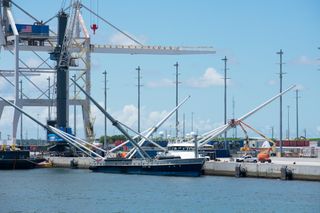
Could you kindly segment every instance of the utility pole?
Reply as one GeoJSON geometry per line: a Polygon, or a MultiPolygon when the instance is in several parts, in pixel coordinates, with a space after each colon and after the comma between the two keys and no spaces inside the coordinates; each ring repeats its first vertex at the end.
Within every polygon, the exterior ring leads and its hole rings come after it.
{"type": "Polygon", "coordinates": [[[287,113],[287,117],[288,115],[287,120],[287,127],[288,129],[287,132],[288,130],[287,134],[287,138],[289,141],[290,137],[290,107],[291,106],[287,105],[288,112],[287,113]]]}
{"type": "Polygon", "coordinates": [[[193,132],[193,122],[194,112],[191,112],[191,132],[193,132]]]}
{"type": "Polygon", "coordinates": [[[299,121],[298,106],[299,92],[298,88],[296,91],[296,137],[298,140],[299,136],[299,121]]]}
{"type": "MultiPolygon", "coordinates": [[[[304,132],[304,136],[306,140],[307,138],[307,131],[305,127],[304,132]]],[[[0,139],[1,141],[1,136],[0,139]]]]}
{"type": "MultiPolygon", "coordinates": [[[[179,80],[178,78],[179,74],[178,69],[179,65],[177,61],[174,65],[176,69],[176,82],[175,80],[176,88],[176,108],[178,105],[178,94],[179,96],[178,89],[179,80]]],[[[179,127],[178,112],[178,108],[176,111],[176,140],[178,139],[179,133],[179,127]]]]}
{"type": "MultiPolygon", "coordinates": [[[[39,143],[39,123],[37,126],[37,140],[39,143]]],[[[39,120],[39,114],[37,114],[37,120],[39,120]]]]}
{"type": "MultiPolygon", "coordinates": [[[[224,62],[224,124],[228,123],[227,122],[227,58],[226,56],[222,59],[224,62]]],[[[224,145],[225,149],[228,149],[227,140],[226,141],[227,136],[227,132],[225,132],[224,135],[224,145]]]]}
{"type": "MultiPolygon", "coordinates": [[[[280,128],[279,132],[280,136],[279,140],[280,146],[280,157],[282,157],[283,150],[282,133],[282,94],[280,97],[280,128]]],[[[282,57],[283,53],[282,49],[279,50],[281,51],[276,53],[280,55],[280,74],[279,72],[280,80],[280,93],[282,93],[282,80],[284,72],[283,74],[282,70],[282,64],[283,66],[282,57]]]]}
{"type": "Polygon", "coordinates": [[[271,139],[274,139],[274,126],[272,126],[271,129],[271,139]]]}
{"type": "Polygon", "coordinates": [[[183,139],[185,139],[185,113],[183,113],[183,139]]]}
{"type": "Polygon", "coordinates": [[[140,82],[141,78],[140,76],[140,72],[141,70],[139,65],[136,69],[138,72],[138,86],[137,84],[138,90],[138,131],[140,134],[140,90],[141,86],[142,86],[140,82]]]}
{"type": "MultiPolygon", "coordinates": [[[[23,134],[23,113],[21,113],[20,122],[20,143],[22,146],[23,134]]],[[[20,98],[22,101],[23,97],[23,91],[22,84],[22,80],[20,80],[20,98]]]]}
{"type": "MultiPolygon", "coordinates": [[[[233,96],[232,101],[232,116],[234,120],[235,118],[235,100],[233,96]]],[[[236,125],[233,129],[233,138],[237,137],[235,136],[236,134],[235,135],[236,131],[236,125]]]]}
{"type": "MultiPolygon", "coordinates": [[[[51,93],[51,89],[50,76],[47,78],[48,82],[48,98],[50,104],[51,103],[51,97],[49,96],[51,96],[50,91],[51,93]]],[[[48,120],[51,120],[51,104],[50,105],[49,103],[48,109],[48,120]]]]}
{"type": "MultiPolygon", "coordinates": [[[[104,110],[107,111],[107,74],[106,70],[102,73],[104,76],[104,110]]],[[[107,137],[106,139],[107,135],[107,119],[105,116],[104,121],[104,146],[107,146],[107,137]]]]}
{"type": "MultiPolygon", "coordinates": [[[[74,84],[74,102],[75,100],[74,105],[74,134],[76,137],[76,84],[74,84]]],[[[75,74],[71,77],[73,77],[74,81],[76,81],[76,75],[75,74]]]]}

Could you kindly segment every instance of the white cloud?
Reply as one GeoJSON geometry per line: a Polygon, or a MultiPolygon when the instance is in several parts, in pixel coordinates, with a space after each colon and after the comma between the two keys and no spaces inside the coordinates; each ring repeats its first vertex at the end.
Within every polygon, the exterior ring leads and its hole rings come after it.
{"type": "Polygon", "coordinates": [[[154,88],[169,87],[173,87],[174,85],[173,80],[167,79],[162,79],[158,81],[151,81],[147,83],[147,87],[154,88]]]}
{"type": "Polygon", "coordinates": [[[296,85],[297,86],[293,89],[298,90],[304,90],[304,86],[300,84],[296,85]]]}
{"type": "MultiPolygon", "coordinates": [[[[138,44],[123,34],[119,32],[114,34],[109,38],[109,43],[113,45],[136,45],[138,44]]],[[[135,38],[135,36],[130,35],[130,37],[134,38],[134,39],[139,41],[140,43],[144,43],[146,42],[146,38],[142,36],[138,37],[140,38],[135,38]]]]}
{"type": "MultiPolygon", "coordinates": [[[[214,86],[219,86],[224,85],[224,82],[222,74],[218,73],[214,68],[208,68],[200,78],[196,79],[191,79],[187,81],[187,85],[197,88],[204,88],[214,86]]],[[[230,83],[228,79],[226,83],[230,83]]]]}
{"type": "Polygon", "coordinates": [[[277,84],[278,81],[273,79],[268,81],[268,85],[273,85],[277,84]]]}
{"type": "Polygon", "coordinates": [[[167,115],[169,113],[165,110],[161,111],[153,111],[148,114],[146,120],[146,124],[145,128],[147,128],[151,127],[155,125],[167,115]]]}
{"type": "Polygon", "coordinates": [[[137,113],[138,115],[138,111],[137,107],[132,104],[128,105],[125,105],[122,110],[114,113],[114,114],[117,119],[118,120],[127,125],[131,127],[137,122],[138,118],[137,113]]]}
{"type": "Polygon", "coordinates": [[[305,55],[301,56],[297,58],[292,60],[292,63],[302,65],[316,65],[320,64],[320,61],[316,59],[309,58],[308,56],[303,56],[305,55]]]}
{"type": "MultiPolygon", "coordinates": [[[[2,133],[3,138],[6,138],[9,134],[11,138],[12,136],[12,126],[14,111],[12,107],[6,106],[8,107],[5,107],[2,115],[0,121],[0,130],[2,133]]],[[[23,118],[23,137],[27,136],[26,135],[26,131],[28,134],[28,138],[37,138],[37,131],[39,127],[39,137],[44,140],[46,131],[41,127],[40,127],[33,121],[25,116],[23,118]]],[[[24,107],[23,109],[29,114],[40,121],[41,123],[45,124],[48,117],[48,113],[47,108],[43,107],[24,107]]],[[[20,124],[19,122],[16,138],[20,138],[20,124]]]]}

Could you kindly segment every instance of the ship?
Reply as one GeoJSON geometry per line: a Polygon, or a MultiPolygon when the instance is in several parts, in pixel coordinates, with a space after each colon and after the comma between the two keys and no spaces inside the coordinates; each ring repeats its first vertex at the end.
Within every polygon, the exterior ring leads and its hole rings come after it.
{"type": "MultiPolygon", "coordinates": [[[[99,157],[101,160],[91,165],[90,170],[97,172],[114,173],[135,174],[158,175],[185,176],[192,176],[196,177],[202,175],[202,168],[205,162],[204,158],[183,159],[171,156],[166,156],[155,158],[151,158],[129,134],[120,126],[120,122],[116,120],[109,114],[103,110],[103,112],[116,128],[126,136],[135,147],[138,152],[141,156],[141,158],[111,158],[109,157],[105,158],[96,153],[80,143],[79,141],[84,141],[58,129],[52,126],[43,124],[20,108],[2,97],[0,98],[28,117],[39,125],[48,130],[53,132],[73,146],[88,154],[92,158],[92,154],[99,157]]],[[[101,106],[94,102],[101,111],[101,106]]],[[[87,141],[86,144],[90,144],[87,141]]]]}
{"type": "Polygon", "coordinates": [[[31,158],[30,156],[30,152],[27,150],[8,150],[4,151],[0,151],[0,170],[6,170],[25,169],[32,169],[37,167],[39,163],[45,161],[45,159],[31,158]]]}
{"type": "Polygon", "coordinates": [[[205,159],[203,158],[183,159],[172,157],[173,158],[153,159],[132,159],[110,158],[106,159],[103,161],[89,167],[93,172],[114,173],[134,174],[145,175],[175,176],[182,176],[197,177],[202,175],[202,169],[205,159]]]}

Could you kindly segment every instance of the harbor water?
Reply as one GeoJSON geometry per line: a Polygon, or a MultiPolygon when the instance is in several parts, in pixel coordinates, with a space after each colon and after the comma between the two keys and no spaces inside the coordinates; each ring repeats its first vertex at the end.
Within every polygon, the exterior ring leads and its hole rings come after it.
{"type": "Polygon", "coordinates": [[[50,213],[54,212],[65,213],[75,212],[79,213],[92,212],[177,212],[183,213],[188,212],[288,212],[292,213],[299,212],[320,212],[320,183],[309,181],[284,181],[273,179],[239,178],[231,177],[203,176],[198,178],[182,177],[171,177],[115,174],[93,173],[89,170],[56,168],[52,169],[41,169],[14,171],[0,171],[1,188],[0,193],[0,213],[7,213],[50,213]]]}

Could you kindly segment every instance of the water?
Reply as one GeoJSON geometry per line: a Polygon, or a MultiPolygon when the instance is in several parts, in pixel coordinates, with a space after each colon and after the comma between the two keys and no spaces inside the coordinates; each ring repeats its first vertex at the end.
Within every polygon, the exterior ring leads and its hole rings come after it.
{"type": "Polygon", "coordinates": [[[292,212],[320,212],[320,183],[303,181],[285,181],[269,179],[238,178],[228,177],[205,176],[198,178],[131,175],[93,173],[88,170],[56,169],[35,169],[20,171],[0,171],[0,213],[30,213],[49,213],[56,212],[63,213],[127,212],[172,212],[181,213],[190,212],[194,213],[201,212],[292,212]]]}

